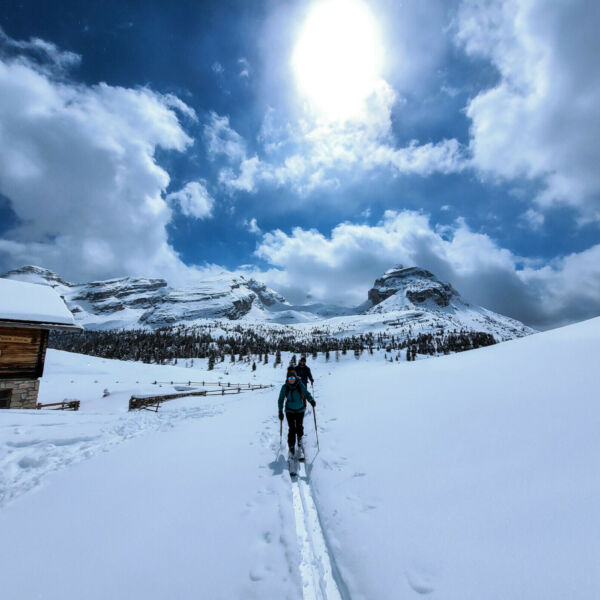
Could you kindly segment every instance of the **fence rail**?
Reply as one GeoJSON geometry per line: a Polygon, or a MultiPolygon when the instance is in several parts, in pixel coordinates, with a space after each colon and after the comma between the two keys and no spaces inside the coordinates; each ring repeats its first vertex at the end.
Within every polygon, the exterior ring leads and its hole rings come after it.
{"type": "Polygon", "coordinates": [[[220,382],[196,381],[154,381],[152,385],[186,385],[190,386],[195,385],[200,385],[204,387],[209,386],[227,387],[225,388],[233,387],[238,388],[238,387],[246,389],[251,388],[257,384],[249,383],[242,383],[220,382]]]}
{"type": "Polygon", "coordinates": [[[210,396],[217,395],[221,396],[234,394],[261,389],[267,389],[273,387],[272,385],[249,384],[244,387],[240,386],[233,387],[233,383],[230,388],[223,387],[219,390],[210,390],[188,391],[168,394],[150,395],[132,395],[129,402],[129,411],[136,410],[149,410],[157,412],[162,402],[185,397],[196,396],[210,396]]]}
{"type": "Polygon", "coordinates": [[[37,403],[36,408],[40,409],[52,407],[57,407],[50,410],[69,410],[78,411],[80,406],[80,400],[73,400],[71,401],[66,401],[55,403],[49,403],[45,404],[37,403]]]}

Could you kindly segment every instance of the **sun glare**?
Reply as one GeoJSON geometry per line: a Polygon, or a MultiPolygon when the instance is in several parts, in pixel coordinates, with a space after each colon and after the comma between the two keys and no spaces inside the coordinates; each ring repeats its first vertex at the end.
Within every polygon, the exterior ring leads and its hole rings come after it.
{"type": "Polygon", "coordinates": [[[362,110],[366,99],[372,92],[382,69],[383,51],[377,24],[368,7],[359,0],[323,0],[313,7],[301,31],[292,56],[292,64],[300,93],[307,98],[320,115],[330,120],[345,120],[358,116],[362,110]]]}

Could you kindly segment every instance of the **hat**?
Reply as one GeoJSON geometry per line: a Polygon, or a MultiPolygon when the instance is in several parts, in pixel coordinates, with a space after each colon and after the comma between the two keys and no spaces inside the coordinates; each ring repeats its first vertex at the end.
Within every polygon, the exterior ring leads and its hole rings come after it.
{"type": "Polygon", "coordinates": [[[286,378],[293,377],[291,376],[298,378],[297,374],[294,368],[288,368],[286,378]]]}

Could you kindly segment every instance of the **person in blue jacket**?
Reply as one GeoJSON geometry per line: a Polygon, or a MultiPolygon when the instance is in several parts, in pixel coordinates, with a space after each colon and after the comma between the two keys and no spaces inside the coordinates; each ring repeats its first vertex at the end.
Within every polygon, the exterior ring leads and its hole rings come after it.
{"type": "Polygon", "coordinates": [[[312,396],[298,376],[294,369],[288,369],[286,381],[281,389],[278,400],[279,420],[282,421],[284,414],[284,400],[285,402],[285,413],[288,424],[288,445],[290,456],[294,457],[300,460],[304,460],[304,450],[302,439],[304,433],[303,422],[307,401],[314,407],[317,404],[312,396]],[[298,448],[297,453],[295,452],[296,440],[298,448]]]}

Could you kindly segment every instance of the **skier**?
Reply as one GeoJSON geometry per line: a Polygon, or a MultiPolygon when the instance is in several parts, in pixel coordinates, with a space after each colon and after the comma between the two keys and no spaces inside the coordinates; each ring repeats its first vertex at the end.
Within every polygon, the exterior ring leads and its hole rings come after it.
{"type": "Polygon", "coordinates": [[[304,433],[303,426],[304,415],[307,401],[315,408],[316,403],[314,399],[300,379],[294,369],[290,368],[287,373],[286,383],[282,387],[278,398],[279,420],[283,422],[284,412],[283,413],[285,399],[285,411],[288,424],[288,439],[290,470],[291,474],[295,474],[295,470],[291,463],[296,460],[304,461],[304,450],[302,438],[304,433]],[[297,440],[297,453],[295,450],[297,440]]]}
{"type": "Polygon", "coordinates": [[[305,387],[308,387],[308,381],[310,380],[311,384],[314,384],[314,380],[310,368],[306,364],[306,356],[302,355],[296,368],[296,372],[302,381],[305,387]]]}

